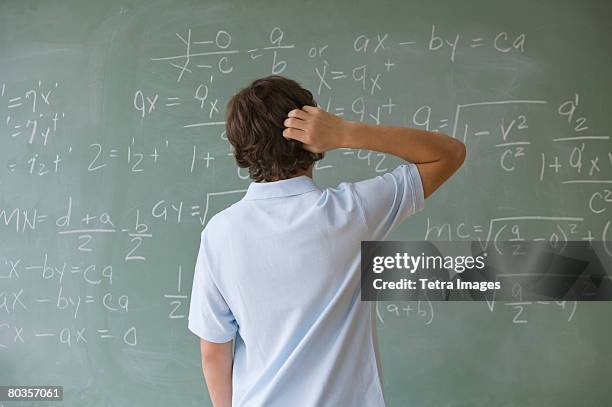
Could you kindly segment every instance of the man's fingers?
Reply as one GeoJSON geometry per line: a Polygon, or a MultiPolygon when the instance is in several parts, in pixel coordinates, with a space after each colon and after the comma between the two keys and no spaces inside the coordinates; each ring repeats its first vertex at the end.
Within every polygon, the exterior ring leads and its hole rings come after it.
{"type": "Polygon", "coordinates": [[[305,131],[296,128],[290,127],[284,129],[282,133],[285,138],[290,139],[294,139],[299,141],[303,141],[305,135],[305,131]]]}
{"type": "Polygon", "coordinates": [[[317,111],[317,108],[313,106],[306,105],[302,107],[302,111],[303,110],[308,113],[313,113],[317,111]]]}
{"type": "Polygon", "coordinates": [[[290,128],[294,128],[302,130],[305,130],[305,121],[297,118],[291,117],[286,119],[285,119],[283,123],[284,126],[290,128]]]}
{"type": "Polygon", "coordinates": [[[304,120],[308,117],[308,114],[304,111],[300,109],[293,109],[288,113],[288,117],[295,117],[304,120]]]}

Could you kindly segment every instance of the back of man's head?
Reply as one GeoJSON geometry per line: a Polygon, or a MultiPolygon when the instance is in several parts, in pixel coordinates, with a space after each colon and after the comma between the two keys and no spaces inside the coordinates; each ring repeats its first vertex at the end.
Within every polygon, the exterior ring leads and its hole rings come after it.
{"type": "Polygon", "coordinates": [[[228,140],[232,144],[237,163],[240,167],[249,169],[250,177],[255,181],[273,181],[289,178],[307,169],[315,162],[323,158],[323,154],[310,152],[304,149],[299,141],[286,139],[282,133],[285,127],[283,123],[289,111],[301,108],[305,105],[316,106],[312,94],[294,81],[278,75],[271,75],[254,81],[231,98],[226,108],[226,127],[228,140]]]}

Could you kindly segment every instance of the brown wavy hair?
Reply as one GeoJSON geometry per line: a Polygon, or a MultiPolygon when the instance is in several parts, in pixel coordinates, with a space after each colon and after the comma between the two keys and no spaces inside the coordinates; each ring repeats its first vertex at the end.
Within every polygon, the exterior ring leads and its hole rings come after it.
{"type": "Polygon", "coordinates": [[[226,127],[227,137],[233,148],[237,165],[243,168],[248,168],[250,177],[256,182],[271,181],[290,178],[302,170],[306,170],[315,162],[323,158],[324,154],[311,152],[305,149],[300,141],[286,139],[282,134],[285,127],[283,123],[290,111],[305,105],[316,106],[312,93],[295,81],[279,75],[271,75],[256,80],[235,94],[228,103],[226,111],[226,127]]]}

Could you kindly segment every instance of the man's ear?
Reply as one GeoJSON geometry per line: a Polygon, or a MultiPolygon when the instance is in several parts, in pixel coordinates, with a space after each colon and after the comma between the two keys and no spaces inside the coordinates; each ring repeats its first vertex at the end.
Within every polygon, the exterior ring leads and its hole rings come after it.
{"type": "Polygon", "coordinates": [[[313,171],[315,164],[314,162],[307,170],[307,173],[310,178],[313,178],[313,171]]]}

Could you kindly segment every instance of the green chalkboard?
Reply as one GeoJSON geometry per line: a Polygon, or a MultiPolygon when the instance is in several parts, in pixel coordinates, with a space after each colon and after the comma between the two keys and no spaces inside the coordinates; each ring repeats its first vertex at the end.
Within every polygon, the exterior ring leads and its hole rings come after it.
{"type": "MultiPolygon", "coordinates": [[[[201,373],[197,338],[187,331],[187,311],[200,231],[213,214],[240,199],[249,182],[245,171],[237,169],[224,134],[224,106],[235,91],[257,77],[275,73],[289,76],[312,90],[319,105],[348,119],[439,130],[466,141],[468,161],[453,178],[427,201],[425,210],[401,225],[390,237],[395,240],[564,239],[612,240],[611,216],[612,160],[610,139],[612,8],[609,1],[331,1],[149,1],[145,0],[59,1],[2,1],[0,9],[0,384],[64,385],[64,406],[195,406],[209,403],[201,373]]],[[[425,303],[378,303],[379,328],[386,396],[390,406],[602,406],[611,404],[610,303],[425,303]]],[[[323,187],[373,176],[398,164],[398,159],[366,151],[340,150],[329,153],[315,170],[315,179],[323,187]]]]}

